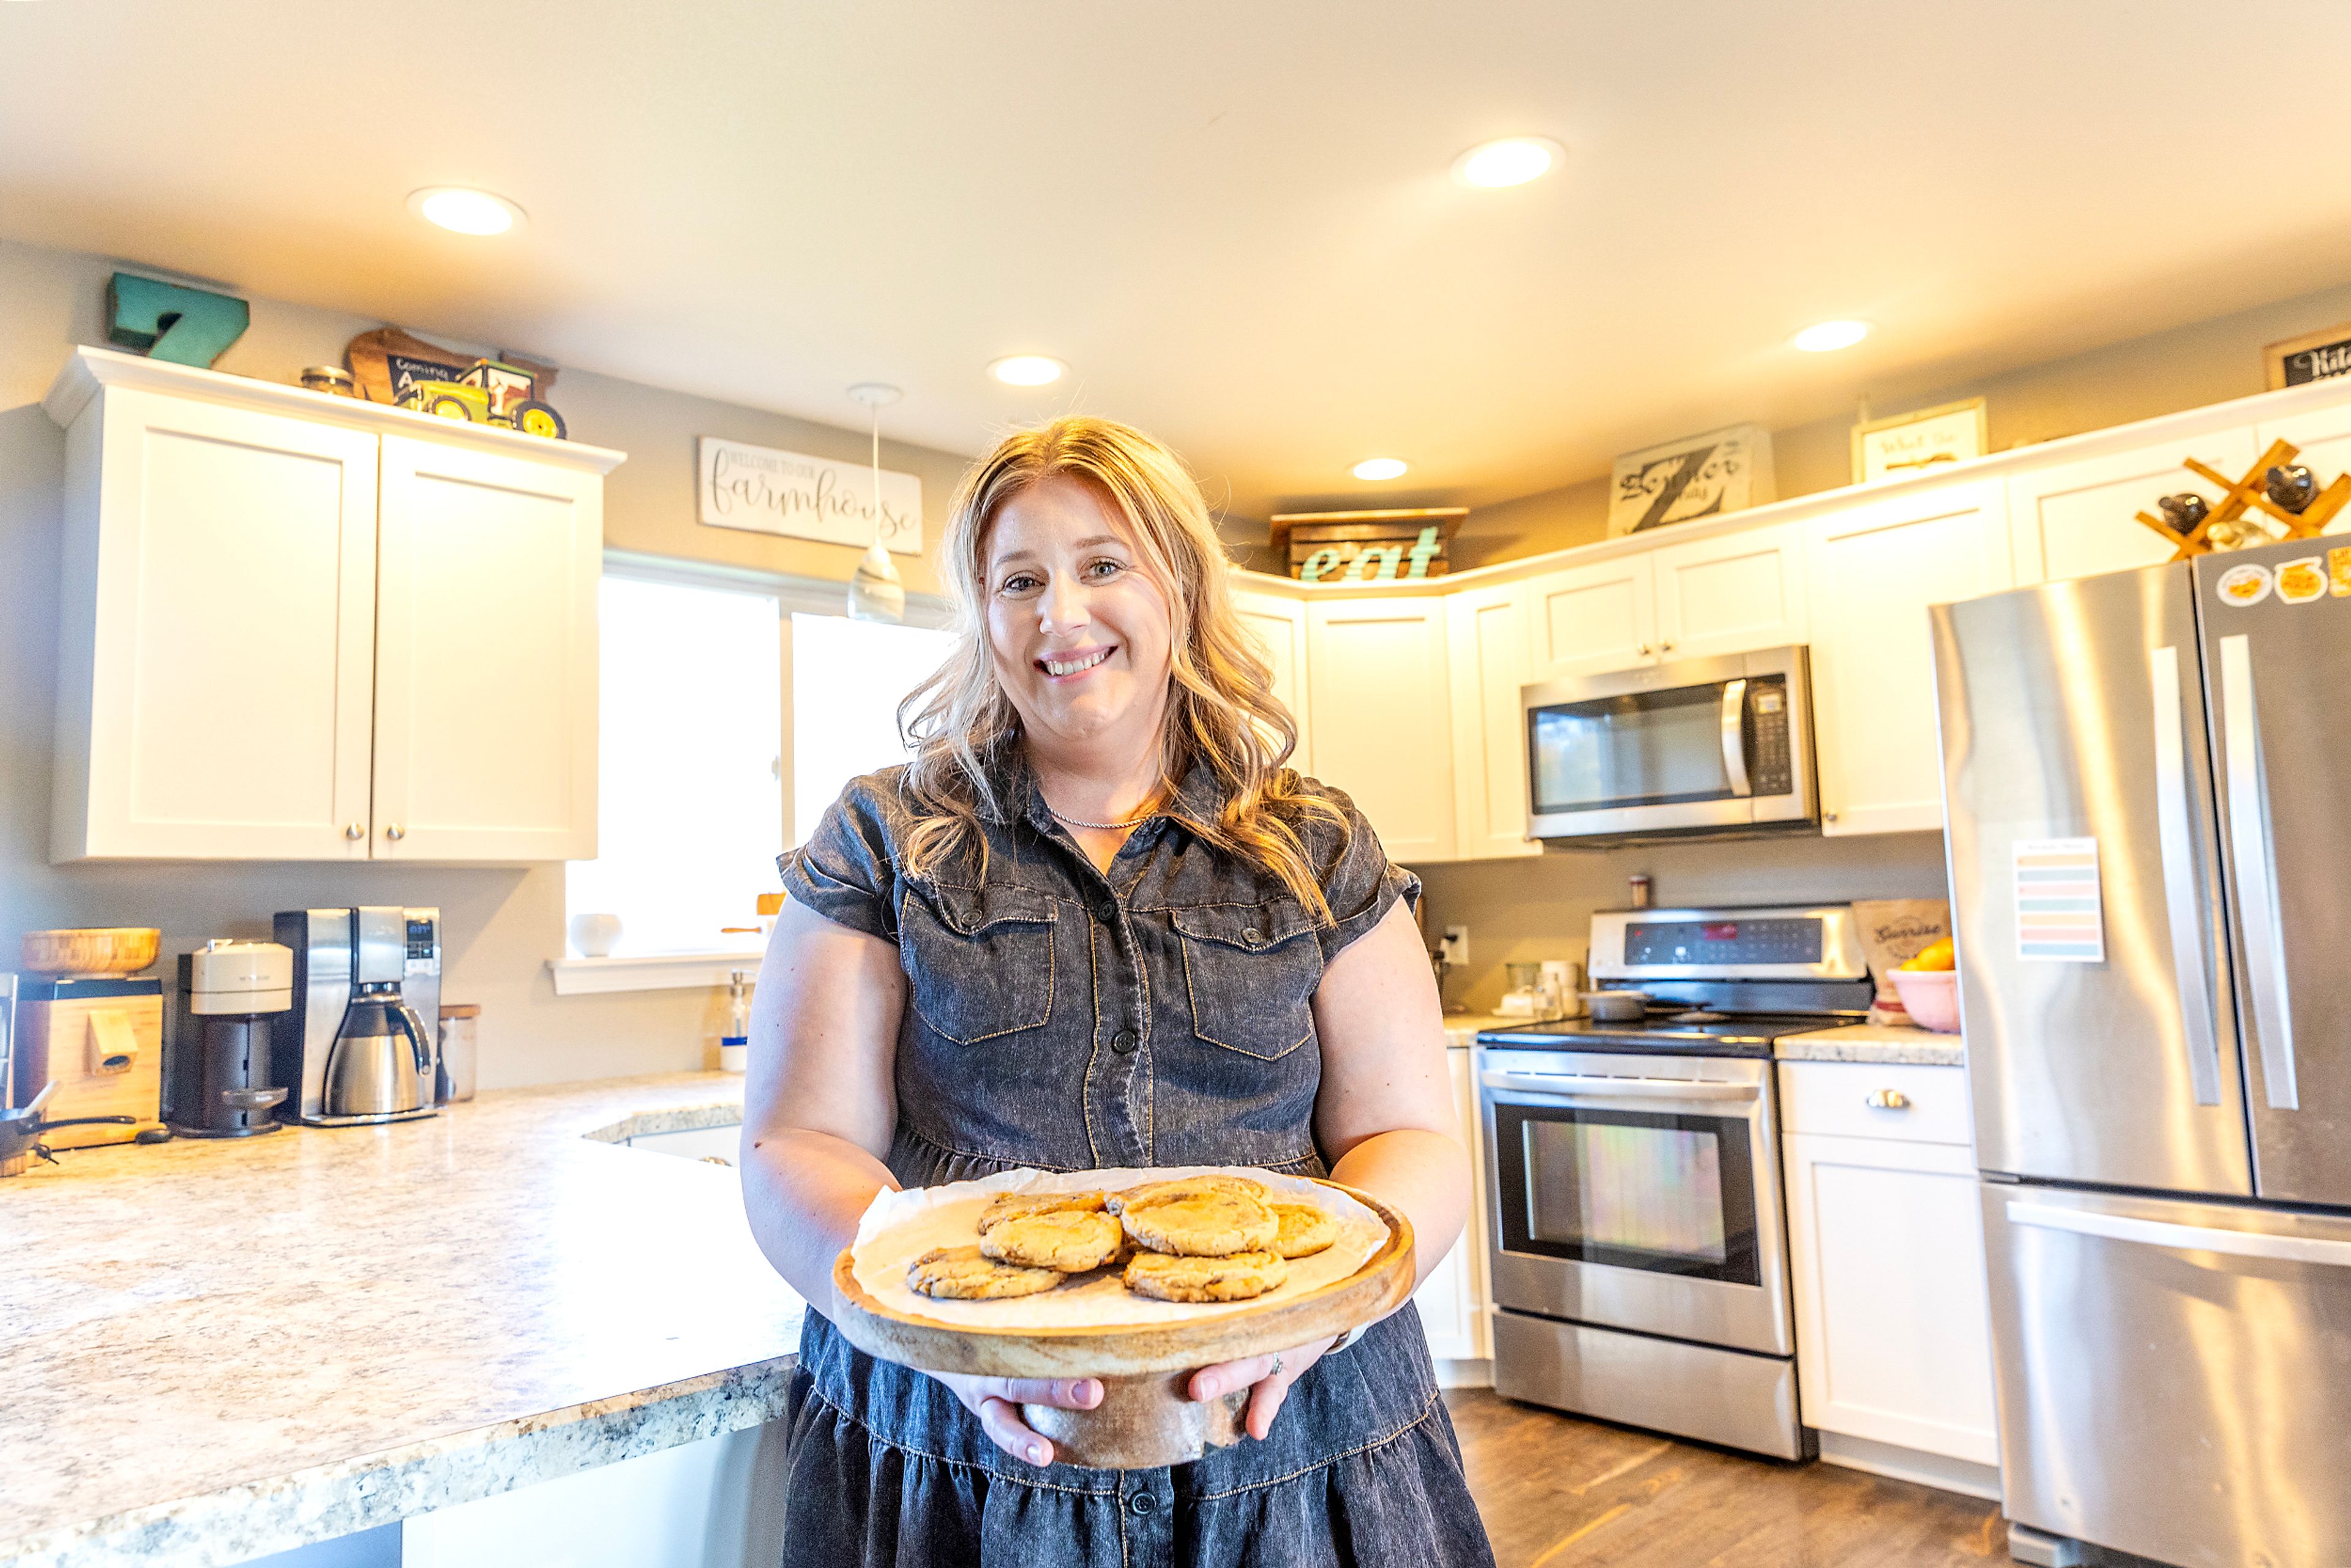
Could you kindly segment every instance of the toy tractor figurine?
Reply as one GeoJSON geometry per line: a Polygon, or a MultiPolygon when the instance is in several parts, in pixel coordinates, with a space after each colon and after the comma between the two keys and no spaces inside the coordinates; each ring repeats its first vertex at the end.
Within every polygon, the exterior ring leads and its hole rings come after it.
{"type": "Polygon", "coordinates": [[[482,358],[455,381],[422,380],[411,383],[400,399],[400,405],[443,417],[507,426],[533,435],[549,439],[566,439],[567,428],[558,411],[537,397],[536,378],[528,371],[502,361],[482,358]]]}

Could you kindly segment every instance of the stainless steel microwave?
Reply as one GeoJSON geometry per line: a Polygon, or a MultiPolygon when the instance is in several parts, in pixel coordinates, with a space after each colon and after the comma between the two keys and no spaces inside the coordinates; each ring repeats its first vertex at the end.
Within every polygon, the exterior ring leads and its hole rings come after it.
{"type": "Polygon", "coordinates": [[[1606,841],[1795,830],[1817,826],[1809,668],[1806,648],[1792,646],[1742,654],[1682,661],[1522,687],[1531,838],[1548,841],[1606,841]]]}

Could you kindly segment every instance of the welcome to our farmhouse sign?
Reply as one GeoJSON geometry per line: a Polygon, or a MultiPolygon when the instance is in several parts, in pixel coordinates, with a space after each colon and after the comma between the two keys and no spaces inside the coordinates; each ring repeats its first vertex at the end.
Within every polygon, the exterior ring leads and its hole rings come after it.
{"type": "MultiPolygon", "coordinates": [[[[876,532],[872,470],[868,466],[704,435],[698,439],[698,516],[703,524],[860,547],[872,543],[876,532]]],[[[921,485],[917,476],[884,469],[881,476],[880,536],[888,551],[919,556],[923,547],[921,485]]]]}

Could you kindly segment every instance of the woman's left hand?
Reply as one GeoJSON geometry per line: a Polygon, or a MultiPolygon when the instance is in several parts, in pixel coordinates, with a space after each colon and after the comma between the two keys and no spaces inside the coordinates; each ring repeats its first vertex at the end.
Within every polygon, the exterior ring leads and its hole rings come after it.
{"type": "Polygon", "coordinates": [[[1337,1342],[1338,1336],[1331,1336],[1271,1354],[1232,1361],[1205,1368],[1194,1374],[1187,1387],[1191,1399],[1206,1402],[1246,1386],[1251,1389],[1243,1421],[1250,1437],[1261,1440],[1267,1437],[1292,1384],[1337,1342]]]}

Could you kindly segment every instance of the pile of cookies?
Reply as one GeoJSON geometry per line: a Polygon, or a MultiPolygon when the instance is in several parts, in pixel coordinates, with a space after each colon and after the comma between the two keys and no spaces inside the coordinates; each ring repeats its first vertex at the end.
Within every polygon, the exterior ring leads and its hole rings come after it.
{"type": "Polygon", "coordinates": [[[934,1249],[909,1265],[908,1281],[914,1291],[938,1298],[992,1299],[1028,1295],[1053,1288],[1072,1276],[1115,1266],[1131,1292],[1170,1301],[1209,1302],[1249,1300],[1282,1284],[1287,1260],[1322,1251],[1338,1238],[1337,1221],[1311,1202],[1276,1201],[1262,1184],[1246,1177],[1213,1174],[1150,1183],[1125,1191],[1007,1194],[993,1199],[978,1218],[978,1245],[934,1249]]]}

